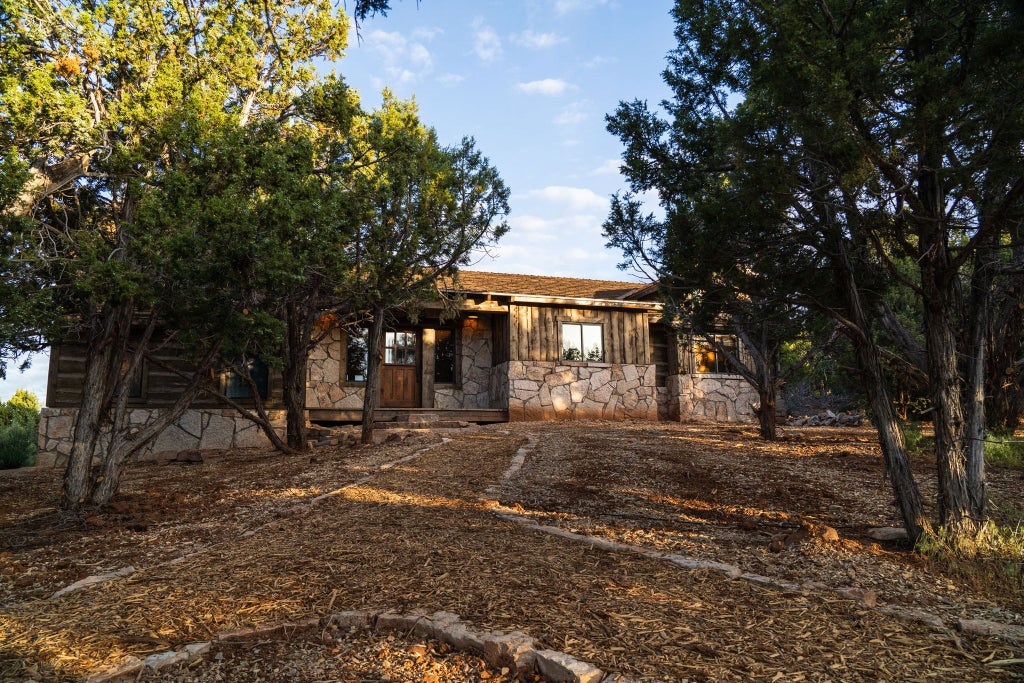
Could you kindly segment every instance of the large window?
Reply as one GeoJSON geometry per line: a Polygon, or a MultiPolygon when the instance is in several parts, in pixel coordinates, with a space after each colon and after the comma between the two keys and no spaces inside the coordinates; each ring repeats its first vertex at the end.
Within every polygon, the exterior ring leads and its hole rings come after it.
{"type": "Polygon", "coordinates": [[[572,361],[586,361],[603,362],[605,358],[603,339],[603,329],[601,324],[563,323],[561,328],[562,332],[562,359],[572,361]]]}
{"type": "Polygon", "coordinates": [[[457,338],[456,331],[449,329],[437,329],[435,333],[435,366],[434,379],[436,383],[456,383],[457,338]]]}
{"type": "Polygon", "coordinates": [[[346,352],[346,368],[345,379],[349,382],[366,382],[368,355],[367,339],[368,329],[362,328],[349,330],[347,335],[346,352]]]}
{"type": "MultiPolygon", "coordinates": [[[[249,399],[253,397],[250,386],[243,375],[230,369],[223,374],[224,395],[233,399],[249,399]]],[[[261,360],[254,358],[249,358],[240,363],[245,369],[255,385],[261,399],[267,399],[269,373],[266,364],[261,360]]]]}
{"type": "MultiPolygon", "coordinates": [[[[735,370],[725,354],[718,351],[711,342],[703,338],[696,338],[692,345],[692,351],[695,373],[734,373],[735,370]]],[[[738,344],[736,336],[715,335],[714,339],[732,355],[736,358],[738,351],[738,344]]]]}

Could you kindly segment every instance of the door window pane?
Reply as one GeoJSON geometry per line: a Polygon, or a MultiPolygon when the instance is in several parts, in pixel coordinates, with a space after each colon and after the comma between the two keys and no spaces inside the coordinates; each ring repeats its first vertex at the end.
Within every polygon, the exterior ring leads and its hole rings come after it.
{"type": "Polygon", "coordinates": [[[416,365],[416,334],[412,332],[385,332],[385,363],[391,365],[416,365]]]}

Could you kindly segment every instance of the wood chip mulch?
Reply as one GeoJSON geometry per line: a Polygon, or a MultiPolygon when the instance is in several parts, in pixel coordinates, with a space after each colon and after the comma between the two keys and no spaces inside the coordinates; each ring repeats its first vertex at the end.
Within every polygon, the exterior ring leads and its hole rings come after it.
{"type": "MultiPolygon", "coordinates": [[[[454,433],[446,443],[430,434],[379,447],[318,449],[311,458],[257,453],[225,454],[195,466],[140,465],[129,471],[120,500],[86,526],[62,527],[53,509],[60,483],[56,471],[22,472],[0,478],[0,680],[74,680],[130,654],[141,657],[234,630],[354,609],[447,610],[482,629],[521,630],[555,649],[602,668],[647,680],[1003,680],[1023,674],[1020,646],[993,638],[963,635],[897,620],[824,590],[789,593],[626,553],[604,551],[499,520],[480,496],[498,483],[528,433],[538,438],[522,469],[498,488],[500,503],[551,525],[730,563],[765,575],[871,588],[885,601],[969,617],[1017,619],[1021,598],[956,585],[907,551],[871,543],[862,532],[894,521],[877,451],[867,430],[801,430],[778,444],[765,445],[748,429],[708,425],[594,423],[501,425],[454,433]],[[813,539],[774,553],[766,549],[772,535],[809,519],[836,527],[842,538],[832,545],[813,539]],[[54,591],[78,579],[133,565],[132,575],[49,600],[54,591]],[[420,451],[420,456],[386,470],[379,467],[420,451]],[[309,507],[296,507],[330,490],[337,493],[309,507]],[[373,473],[377,475],[360,485],[341,488],[373,473]]],[[[355,641],[267,643],[207,654],[165,680],[417,680],[484,680],[503,675],[454,656],[435,644],[389,640],[386,634],[353,634],[355,641]],[[366,669],[360,662],[375,657],[404,668],[409,648],[416,645],[424,670],[366,669]],[[340,652],[355,653],[347,670],[340,652]]],[[[991,472],[990,485],[1001,503],[1022,508],[1020,472],[991,472]]]]}

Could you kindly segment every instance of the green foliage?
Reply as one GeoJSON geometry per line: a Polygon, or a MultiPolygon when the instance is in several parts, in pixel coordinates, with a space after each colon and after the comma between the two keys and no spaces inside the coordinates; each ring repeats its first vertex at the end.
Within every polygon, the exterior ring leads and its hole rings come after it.
{"type": "MultiPolygon", "coordinates": [[[[941,528],[936,531],[926,531],[919,540],[916,549],[938,568],[950,575],[972,586],[984,588],[987,592],[1009,596],[1020,596],[1024,583],[1024,528],[1020,524],[1000,525],[990,519],[976,534],[960,534],[941,528]]],[[[1020,603],[1020,597],[1015,602],[1020,603]]]]}
{"type": "Polygon", "coordinates": [[[907,421],[902,424],[905,446],[908,453],[912,456],[920,456],[925,454],[925,437],[919,422],[913,421],[907,421]]]}
{"type": "Polygon", "coordinates": [[[0,403],[0,469],[8,469],[32,465],[37,448],[37,438],[40,408],[39,399],[33,394],[25,390],[19,390],[5,403],[0,403]]]}
{"type": "Polygon", "coordinates": [[[985,462],[990,466],[1012,469],[1024,469],[1024,438],[1014,436],[1014,434],[1000,434],[988,433],[985,444],[985,462]]]}

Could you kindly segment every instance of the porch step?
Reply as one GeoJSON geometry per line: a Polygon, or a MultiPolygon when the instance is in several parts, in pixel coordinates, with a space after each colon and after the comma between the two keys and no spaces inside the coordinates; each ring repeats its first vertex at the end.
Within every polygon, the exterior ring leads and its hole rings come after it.
{"type": "Polygon", "coordinates": [[[406,419],[401,421],[379,422],[374,423],[374,430],[419,430],[442,429],[458,429],[470,427],[472,423],[466,421],[452,420],[443,420],[439,419],[427,420],[406,419]]]}

